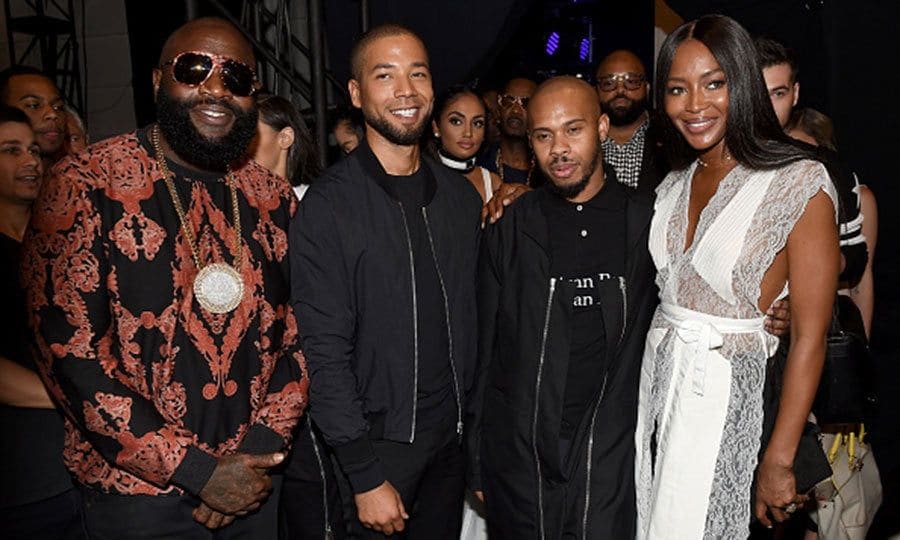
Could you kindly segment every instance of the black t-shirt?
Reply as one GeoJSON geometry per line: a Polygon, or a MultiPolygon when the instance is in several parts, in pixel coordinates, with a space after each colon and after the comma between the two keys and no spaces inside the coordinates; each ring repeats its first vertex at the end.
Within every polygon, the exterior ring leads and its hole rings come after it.
{"type": "Polygon", "coordinates": [[[505,183],[517,183],[526,184],[534,188],[540,187],[544,185],[546,181],[538,166],[533,166],[530,171],[511,167],[505,163],[502,163],[502,172],[497,166],[497,155],[500,148],[499,143],[494,144],[486,147],[476,160],[476,164],[486,169],[499,175],[505,183]]]}
{"type": "Polygon", "coordinates": [[[403,208],[407,228],[409,240],[412,250],[415,280],[418,351],[417,402],[420,420],[431,412],[442,415],[448,404],[453,405],[452,375],[449,358],[449,345],[444,296],[423,214],[426,177],[423,164],[417,172],[409,176],[391,176],[391,189],[403,208]]]}
{"type": "Polygon", "coordinates": [[[612,174],[607,173],[605,185],[597,195],[587,202],[580,204],[571,203],[560,197],[549,197],[544,209],[548,221],[551,253],[551,274],[562,278],[563,286],[571,288],[573,295],[571,327],[571,349],[567,374],[562,418],[561,437],[568,440],[572,437],[592,400],[600,388],[608,364],[607,343],[619,334],[620,328],[606,328],[601,307],[601,288],[618,282],[624,274],[625,252],[625,188],[619,185],[612,174]]]}
{"type": "MultiPolygon", "coordinates": [[[[34,502],[57,495],[71,488],[72,482],[62,460],[64,433],[62,417],[56,410],[25,408],[0,405],[0,496],[0,509],[34,502]]],[[[19,282],[19,264],[21,257],[21,243],[0,233],[0,303],[4,319],[0,325],[0,355],[33,371],[37,369],[32,355],[31,334],[27,323],[24,292],[19,282]]]]}

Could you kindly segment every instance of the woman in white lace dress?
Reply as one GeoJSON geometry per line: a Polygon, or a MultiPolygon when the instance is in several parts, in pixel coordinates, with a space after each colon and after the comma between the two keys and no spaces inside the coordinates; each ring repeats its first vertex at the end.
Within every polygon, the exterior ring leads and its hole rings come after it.
{"type": "Polygon", "coordinates": [[[727,17],[707,16],[679,27],[664,43],[658,61],[656,98],[666,112],[662,122],[673,171],[659,187],[649,246],[657,268],[661,302],[647,338],[641,377],[636,446],[638,539],[747,538],[752,511],[765,525],[781,520],[805,496],[797,493],[792,467],[797,444],[811,406],[824,358],[824,345],[839,268],[835,194],[825,170],[808,151],[793,145],[780,129],[770,103],[750,37],[742,27],[727,17]],[[762,401],[766,362],[778,341],[763,331],[763,316],[772,302],[786,294],[789,282],[791,298],[791,343],[776,427],[759,465],[755,508],[751,509],[751,488],[757,464],[763,418],[762,401]]]}

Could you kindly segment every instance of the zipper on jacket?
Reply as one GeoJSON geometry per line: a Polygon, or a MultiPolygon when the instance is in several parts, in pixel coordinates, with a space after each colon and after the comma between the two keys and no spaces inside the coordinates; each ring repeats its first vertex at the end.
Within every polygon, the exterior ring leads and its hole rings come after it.
{"type": "Polygon", "coordinates": [[[330,521],[328,501],[328,496],[327,481],[322,458],[318,446],[318,442],[314,432],[310,417],[306,415],[307,423],[309,429],[315,455],[319,468],[320,475],[323,486],[323,505],[325,524],[324,530],[325,534],[325,540],[333,540],[334,536],[330,521]]]}
{"type": "Polygon", "coordinates": [[[535,400],[533,413],[532,430],[532,448],[534,456],[537,479],[538,511],[539,538],[543,539],[545,535],[544,527],[542,477],[540,459],[538,455],[537,440],[537,428],[539,409],[540,388],[542,383],[542,372],[545,359],[552,305],[557,279],[551,278],[542,334],[542,342],[538,366],[535,388],[535,400]]]}
{"type": "Polygon", "coordinates": [[[411,281],[412,301],[413,340],[414,350],[414,375],[412,401],[412,415],[411,428],[409,442],[413,444],[415,436],[417,407],[418,377],[418,362],[419,358],[418,343],[418,328],[417,305],[416,283],[414,257],[409,229],[407,224],[406,213],[401,203],[397,202],[403,218],[403,225],[407,243],[411,281]]]}
{"type": "Polygon", "coordinates": [[[623,316],[622,327],[620,335],[619,344],[621,344],[626,332],[628,312],[628,299],[627,284],[625,279],[623,276],[619,276],[618,279],[619,283],[619,287],[622,294],[623,304],[623,316]]]}
{"type": "Polygon", "coordinates": [[[448,355],[453,378],[454,390],[456,397],[458,418],[457,425],[457,435],[461,439],[463,431],[462,400],[457,372],[454,360],[453,347],[453,342],[450,318],[449,304],[446,290],[440,267],[436,254],[432,235],[428,219],[426,207],[422,207],[422,214],[432,256],[442,293],[443,297],[448,339],[448,355]]]}
{"type": "Polygon", "coordinates": [[[599,408],[604,396],[608,378],[608,371],[604,376],[599,398],[594,407],[590,427],[588,443],[586,454],[586,475],[585,498],[582,519],[582,539],[587,540],[587,527],[590,499],[591,495],[590,488],[590,480],[592,469],[592,453],[594,441],[594,431],[599,408]]]}

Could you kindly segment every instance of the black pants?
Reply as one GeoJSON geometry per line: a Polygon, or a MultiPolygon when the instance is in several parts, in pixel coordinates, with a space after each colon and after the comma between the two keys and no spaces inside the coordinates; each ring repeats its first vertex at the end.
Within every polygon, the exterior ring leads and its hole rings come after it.
{"type": "Polygon", "coordinates": [[[306,415],[295,431],[293,442],[285,470],[280,503],[280,536],[282,540],[320,539],[343,540],[346,536],[346,527],[344,523],[340,497],[329,451],[322,442],[322,437],[306,415]]]}
{"type": "MultiPolygon", "coordinates": [[[[465,483],[465,461],[456,431],[456,409],[448,407],[432,422],[419,422],[413,444],[381,440],[373,441],[373,445],[389,481],[399,493],[407,512],[410,516],[403,533],[392,535],[388,538],[415,540],[458,540],[461,528],[465,483]]],[[[341,474],[340,487],[345,500],[345,507],[353,509],[348,518],[350,538],[382,539],[386,537],[380,533],[364,528],[358,520],[349,485],[341,474]]]]}
{"type": "Polygon", "coordinates": [[[269,498],[259,510],[237,519],[226,527],[212,531],[193,520],[192,512],[200,502],[193,496],[162,496],[106,494],[94,489],[82,486],[79,490],[83,500],[85,529],[89,540],[162,540],[166,539],[193,540],[276,540],[278,527],[277,509],[282,477],[273,475],[273,489],[269,498]]]}
{"type": "Polygon", "coordinates": [[[80,499],[75,489],[69,489],[61,494],[35,502],[0,510],[0,537],[9,540],[81,540],[85,538],[85,534],[82,522],[80,499]]]}

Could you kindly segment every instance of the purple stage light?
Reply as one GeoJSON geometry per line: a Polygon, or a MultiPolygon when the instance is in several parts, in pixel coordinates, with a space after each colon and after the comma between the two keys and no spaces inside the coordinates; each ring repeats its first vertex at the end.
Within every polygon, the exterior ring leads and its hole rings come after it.
{"type": "Polygon", "coordinates": [[[590,52],[590,40],[586,37],[581,40],[579,48],[579,57],[582,62],[588,60],[590,52]]]}
{"type": "Polygon", "coordinates": [[[559,33],[554,31],[549,36],[546,43],[545,51],[548,56],[551,56],[555,54],[559,47],[560,39],[559,33]]]}

